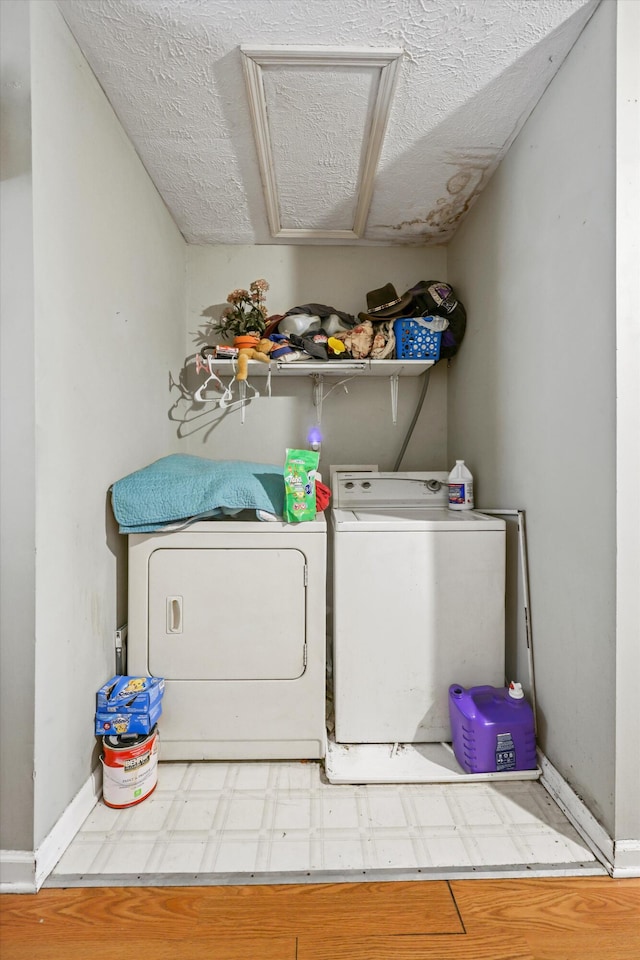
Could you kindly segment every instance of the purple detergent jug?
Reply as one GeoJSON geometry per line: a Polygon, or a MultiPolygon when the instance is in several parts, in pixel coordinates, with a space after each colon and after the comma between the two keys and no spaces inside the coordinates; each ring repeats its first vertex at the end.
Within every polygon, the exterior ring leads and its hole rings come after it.
{"type": "Polygon", "coordinates": [[[497,688],[490,686],[478,686],[466,689],[456,683],[449,687],[449,709],[454,754],[461,767],[469,773],[486,773],[536,769],[537,765],[534,718],[532,708],[525,698],[521,684],[512,682],[508,688],[497,688]]]}

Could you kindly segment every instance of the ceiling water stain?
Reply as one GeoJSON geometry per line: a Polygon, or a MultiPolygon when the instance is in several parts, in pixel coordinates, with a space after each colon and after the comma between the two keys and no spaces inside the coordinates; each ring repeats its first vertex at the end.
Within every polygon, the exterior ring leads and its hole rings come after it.
{"type": "Polygon", "coordinates": [[[421,226],[427,228],[422,235],[437,235],[441,237],[452,232],[453,228],[457,226],[486,185],[498,162],[496,155],[489,157],[468,157],[454,162],[458,168],[446,183],[447,196],[439,197],[433,208],[425,215],[388,226],[390,230],[401,231],[421,226]]]}
{"type": "Polygon", "coordinates": [[[425,221],[430,227],[450,228],[457,225],[469,210],[473,202],[483,190],[496,163],[496,158],[470,158],[459,163],[459,169],[447,181],[446,188],[448,196],[440,198],[433,209],[428,213],[425,221]]]}
{"type": "Polygon", "coordinates": [[[472,178],[472,173],[467,170],[465,171],[461,171],[453,175],[448,181],[446,185],[447,190],[450,195],[456,195],[462,191],[468,184],[472,178]]]}

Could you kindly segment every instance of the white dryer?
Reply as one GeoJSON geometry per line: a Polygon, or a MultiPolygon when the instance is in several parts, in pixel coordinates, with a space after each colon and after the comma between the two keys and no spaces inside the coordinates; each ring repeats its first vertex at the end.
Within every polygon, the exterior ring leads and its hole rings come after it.
{"type": "Polygon", "coordinates": [[[326,521],[320,513],[314,521],[295,524],[238,519],[197,522],[182,531],[129,535],[129,602],[128,673],[166,678],[160,726],[163,760],[320,758],[325,755],[326,521]]]}
{"type": "Polygon", "coordinates": [[[333,656],[335,735],[336,743],[413,743],[451,741],[447,692],[450,684],[503,686],[505,668],[505,573],[506,521],[474,511],[449,511],[447,472],[367,473],[348,472],[335,474],[333,494],[333,656]]]}

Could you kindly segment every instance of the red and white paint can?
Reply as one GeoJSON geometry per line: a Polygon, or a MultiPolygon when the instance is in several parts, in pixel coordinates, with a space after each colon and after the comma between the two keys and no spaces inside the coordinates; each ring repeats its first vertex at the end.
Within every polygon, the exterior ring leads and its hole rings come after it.
{"type": "Polygon", "coordinates": [[[103,801],[107,806],[115,808],[125,808],[141,802],[151,794],[157,785],[159,737],[157,726],[148,734],[136,736],[103,736],[103,746],[104,752],[101,758],[103,770],[103,801]]]}

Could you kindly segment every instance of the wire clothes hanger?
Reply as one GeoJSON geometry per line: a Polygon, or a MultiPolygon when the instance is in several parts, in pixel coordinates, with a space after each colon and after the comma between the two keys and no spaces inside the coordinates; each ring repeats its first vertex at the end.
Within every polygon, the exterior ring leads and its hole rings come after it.
{"type": "MultiPolygon", "coordinates": [[[[238,406],[241,410],[241,424],[245,423],[245,407],[249,400],[260,398],[260,392],[247,380],[237,381],[237,365],[233,360],[233,376],[226,387],[214,369],[214,357],[205,353],[206,347],[196,357],[196,375],[204,370],[208,372],[209,376],[193,394],[194,401],[200,403],[216,403],[221,410],[228,411],[238,406]],[[203,396],[205,390],[212,382],[223,392],[221,397],[207,397],[203,396]],[[233,399],[233,384],[238,382],[238,399],[233,399]],[[252,395],[246,394],[248,389],[252,395]]],[[[271,396],[271,369],[269,369],[267,384],[267,394],[271,396]]]]}
{"type": "Polygon", "coordinates": [[[204,397],[203,393],[210,383],[214,382],[223,392],[223,396],[227,389],[216,373],[213,368],[213,359],[210,355],[204,357],[200,354],[196,354],[196,375],[204,370],[208,371],[209,376],[193,394],[194,401],[199,403],[208,402],[218,402],[220,398],[214,398],[204,397]]]}

